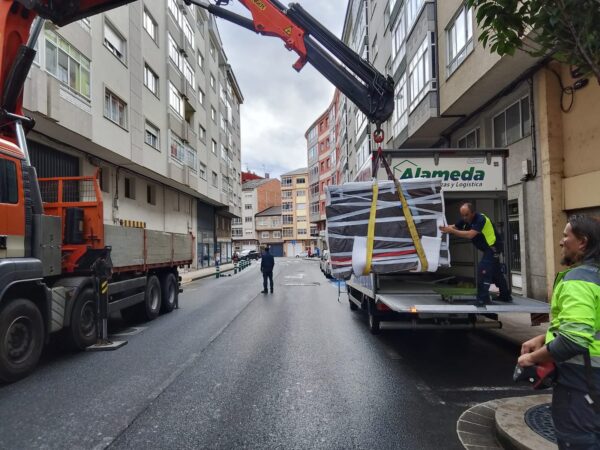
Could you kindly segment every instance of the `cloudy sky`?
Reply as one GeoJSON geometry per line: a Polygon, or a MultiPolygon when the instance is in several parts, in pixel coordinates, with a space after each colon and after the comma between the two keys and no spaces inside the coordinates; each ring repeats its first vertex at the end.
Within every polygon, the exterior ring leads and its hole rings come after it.
{"type": "MultiPolygon", "coordinates": [[[[281,173],[307,166],[306,142],[304,134],[308,128],[328,106],[332,99],[334,88],[323,76],[308,64],[298,73],[291,67],[297,59],[296,53],[285,50],[281,39],[258,35],[221,19],[217,21],[225,51],[240,86],[244,99],[241,112],[242,170],[250,170],[260,175],[267,171],[273,177],[279,177],[281,173]]],[[[348,0],[299,0],[302,6],[337,36],[341,34],[348,0]]],[[[248,10],[235,1],[226,6],[230,11],[250,17],[248,10]]],[[[288,0],[283,1],[287,6],[288,0]]]]}

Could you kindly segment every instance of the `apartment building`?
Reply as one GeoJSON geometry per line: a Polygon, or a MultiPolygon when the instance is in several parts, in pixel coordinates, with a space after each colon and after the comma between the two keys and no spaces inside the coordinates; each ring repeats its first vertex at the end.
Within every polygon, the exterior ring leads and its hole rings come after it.
{"type": "Polygon", "coordinates": [[[225,261],[231,254],[230,220],[241,213],[240,107],[243,97],[222,47],[215,21],[202,10],[186,6],[179,0],[169,0],[164,2],[137,2],[61,28],[47,24],[37,44],[38,53],[25,88],[24,107],[39,125],[28,136],[32,160],[41,177],[98,175],[103,195],[105,223],[118,223],[125,220],[143,221],[149,229],[195,234],[198,265],[213,264],[216,253],[225,261]]]}
{"type": "Polygon", "coordinates": [[[259,234],[257,231],[255,216],[259,213],[273,206],[281,206],[281,182],[277,179],[272,179],[268,178],[262,179],[259,178],[245,182],[242,186],[242,199],[243,207],[241,217],[234,219],[231,232],[235,251],[248,250],[258,250],[260,243],[259,234]]]}
{"type": "Polygon", "coordinates": [[[284,247],[282,235],[282,215],[281,206],[273,206],[256,214],[255,219],[256,227],[256,231],[261,249],[268,247],[271,254],[275,257],[279,257],[284,256],[284,247]]]}
{"type": "MultiPolygon", "coordinates": [[[[284,255],[290,257],[295,256],[309,249],[313,250],[317,240],[311,238],[311,230],[310,217],[308,209],[309,196],[307,192],[309,188],[308,179],[308,171],[307,167],[281,174],[281,197],[282,219],[282,229],[284,245],[284,255]]],[[[316,235],[316,229],[312,229],[313,234],[316,235]]]]}

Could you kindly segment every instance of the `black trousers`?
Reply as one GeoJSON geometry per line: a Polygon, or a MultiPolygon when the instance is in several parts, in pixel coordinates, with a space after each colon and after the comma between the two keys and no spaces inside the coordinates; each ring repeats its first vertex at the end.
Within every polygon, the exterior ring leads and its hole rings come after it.
{"type": "Polygon", "coordinates": [[[559,383],[554,388],[552,400],[552,413],[559,449],[580,450],[600,450],[600,414],[596,412],[585,398],[585,392],[563,386],[559,383]]]}
{"type": "Polygon", "coordinates": [[[269,280],[270,284],[270,290],[273,291],[273,272],[271,271],[263,271],[263,290],[267,292],[267,280],[269,280]]]}

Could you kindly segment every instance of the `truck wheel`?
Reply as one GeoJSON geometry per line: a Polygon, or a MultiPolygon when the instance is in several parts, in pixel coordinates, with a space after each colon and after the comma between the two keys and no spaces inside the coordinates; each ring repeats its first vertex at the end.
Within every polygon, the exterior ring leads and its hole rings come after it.
{"type": "Polygon", "coordinates": [[[95,344],[97,339],[97,307],[94,292],[92,288],[86,288],[79,293],[72,311],[69,339],[73,347],[79,350],[83,350],[89,346],[95,344]]]}
{"type": "Polygon", "coordinates": [[[168,273],[162,278],[161,287],[162,299],[161,310],[163,313],[167,313],[171,312],[174,308],[177,302],[179,290],[176,277],[173,273],[168,273]]]}
{"type": "Polygon", "coordinates": [[[358,306],[351,300],[349,298],[349,306],[351,311],[356,311],[358,310],[358,306]]]}
{"type": "Polygon", "coordinates": [[[161,288],[159,280],[156,276],[150,276],[147,284],[145,292],[145,296],[143,312],[143,318],[149,321],[154,320],[158,315],[160,311],[161,305],[161,288]]]}
{"type": "Polygon", "coordinates": [[[44,326],[41,313],[35,304],[27,299],[15,299],[7,303],[0,312],[0,380],[7,382],[13,382],[26,376],[37,364],[42,351],[44,339],[44,326]]]}

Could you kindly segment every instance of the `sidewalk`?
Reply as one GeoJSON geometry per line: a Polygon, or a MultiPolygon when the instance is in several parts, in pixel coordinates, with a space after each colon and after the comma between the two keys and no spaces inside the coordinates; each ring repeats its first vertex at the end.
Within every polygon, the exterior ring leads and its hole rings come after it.
{"type": "MultiPolygon", "coordinates": [[[[200,269],[193,269],[186,272],[180,271],[180,275],[182,279],[181,283],[184,285],[193,281],[199,279],[210,277],[216,277],[216,266],[209,267],[200,269]]],[[[224,264],[219,267],[221,274],[234,270],[234,263],[227,263],[229,264],[224,264]]]]}
{"type": "MultiPolygon", "coordinates": [[[[518,397],[498,399],[476,405],[462,413],[457,423],[457,434],[464,447],[468,449],[480,449],[484,447],[488,449],[501,449],[506,448],[528,450],[553,450],[558,448],[555,444],[532,429],[526,421],[526,416],[533,412],[542,410],[544,406],[551,402],[551,391],[534,391],[532,388],[531,393],[518,397]]],[[[519,345],[527,340],[546,332],[548,324],[543,324],[539,326],[531,326],[529,314],[503,314],[498,317],[504,326],[500,329],[487,329],[486,332],[493,334],[519,345]]],[[[546,416],[550,410],[546,408],[546,416]]],[[[515,365],[516,361],[518,355],[515,355],[515,365]]]]}

